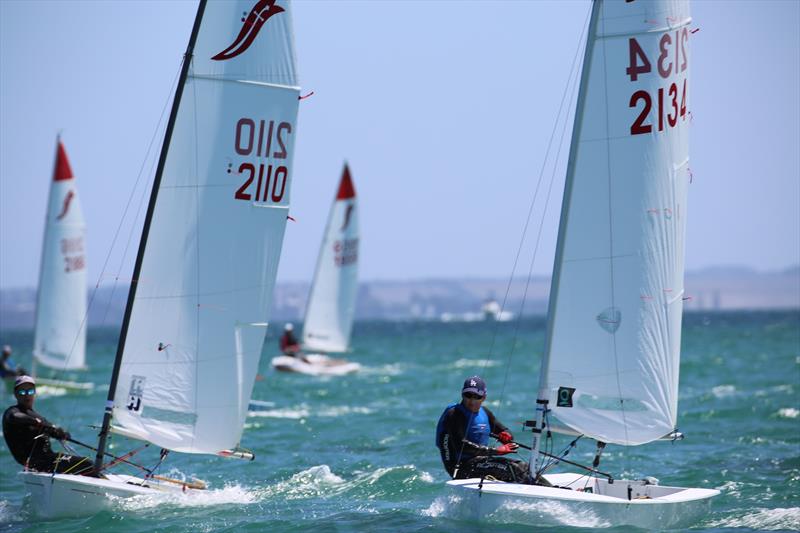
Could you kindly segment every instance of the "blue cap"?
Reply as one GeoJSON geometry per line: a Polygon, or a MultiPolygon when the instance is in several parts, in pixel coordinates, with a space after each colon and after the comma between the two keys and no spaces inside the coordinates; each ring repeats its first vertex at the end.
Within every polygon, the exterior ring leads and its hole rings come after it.
{"type": "Polygon", "coordinates": [[[471,392],[479,395],[485,397],[486,395],[486,385],[484,380],[479,376],[475,375],[466,379],[463,386],[462,390],[462,394],[471,392]]]}

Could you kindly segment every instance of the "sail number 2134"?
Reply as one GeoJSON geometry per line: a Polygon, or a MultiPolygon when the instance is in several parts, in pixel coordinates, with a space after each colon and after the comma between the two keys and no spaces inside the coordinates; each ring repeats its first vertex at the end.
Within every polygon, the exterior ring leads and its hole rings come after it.
{"type": "MultiPolygon", "coordinates": [[[[629,108],[641,109],[629,128],[632,135],[651,133],[656,126],[658,132],[676,126],[679,117],[684,121],[687,113],[686,101],[687,91],[687,81],[685,76],[682,81],[673,82],[667,87],[660,87],[654,95],[644,90],[637,90],[630,97],[629,108]],[[655,117],[650,116],[655,109],[655,117]]],[[[688,67],[688,56],[686,52],[686,44],[689,34],[686,27],[672,33],[668,32],[663,34],[659,42],[659,55],[655,62],[656,69],[661,79],[669,79],[671,75],[685,72],[688,67]]],[[[629,64],[625,71],[632,82],[637,81],[640,75],[649,75],[653,70],[653,64],[635,38],[629,38],[629,64]]]]}
{"type": "MultiPolygon", "coordinates": [[[[288,174],[287,164],[289,140],[293,126],[288,122],[277,122],[273,120],[256,120],[249,118],[240,118],[236,125],[234,149],[237,155],[247,159],[238,165],[238,173],[244,180],[233,195],[236,200],[280,203],[286,193],[288,174]]],[[[233,165],[231,163],[227,172],[231,172],[233,165]]]]}

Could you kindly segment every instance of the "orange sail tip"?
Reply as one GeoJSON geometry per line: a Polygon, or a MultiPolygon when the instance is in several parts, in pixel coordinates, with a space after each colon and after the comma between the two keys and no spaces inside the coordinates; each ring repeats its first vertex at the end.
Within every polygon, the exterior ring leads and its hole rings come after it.
{"type": "Polygon", "coordinates": [[[341,180],[336,199],[339,200],[344,200],[349,199],[355,197],[355,191],[350,175],[349,167],[345,164],[341,180]]]}
{"type": "Polygon", "coordinates": [[[53,179],[55,181],[59,181],[72,179],[73,175],[66,152],[62,143],[59,141],[58,143],[56,160],[53,179]]]}

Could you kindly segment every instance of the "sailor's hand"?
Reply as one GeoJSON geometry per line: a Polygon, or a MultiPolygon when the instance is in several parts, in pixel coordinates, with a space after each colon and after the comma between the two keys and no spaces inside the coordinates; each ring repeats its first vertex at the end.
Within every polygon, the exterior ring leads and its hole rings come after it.
{"type": "Polygon", "coordinates": [[[494,449],[497,455],[503,455],[516,452],[518,448],[518,444],[511,442],[510,443],[506,443],[494,449]]]}
{"type": "Polygon", "coordinates": [[[512,442],[514,439],[513,435],[510,432],[506,431],[501,431],[497,436],[497,438],[501,443],[506,444],[512,442]]]}

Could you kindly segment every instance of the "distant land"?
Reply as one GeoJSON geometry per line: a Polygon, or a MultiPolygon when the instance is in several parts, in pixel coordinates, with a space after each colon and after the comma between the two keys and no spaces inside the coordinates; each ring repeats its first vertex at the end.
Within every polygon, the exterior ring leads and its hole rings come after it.
{"type": "MultiPolygon", "coordinates": [[[[508,279],[429,279],[400,281],[365,281],[360,284],[356,310],[356,319],[406,320],[411,319],[438,320],[446,313],[457,316],[479,312],[486,300],[495,299],[502,304],[508,284],[508,279]]],[[[741,267],[717,267],[687,272],[685,276],[686,310],[737,310],[800,309],[800,265],[780,271],[763,272],[741,267]]],[[[36,290],[32,288],[0,289],[0,330],[32,328],[34,320],[36,290]]],[[[522,306],[526,283],[524,279],[515,279],[509,288],[505,309],[515,314],[542,315],[546,313],[550,277],[533,277],[528,287],[524,308],[522,306]]],[[[114,326],[121,323],[127,295],[127,285],[119,285],[115,288],[104,286],[88,296],[92,302],[89,315],[89,326],[114,326]]],[[[302,320],[310,283],[298,282],[283,282],[276,285],[272,314],[273,321],[302,320]]]]}

